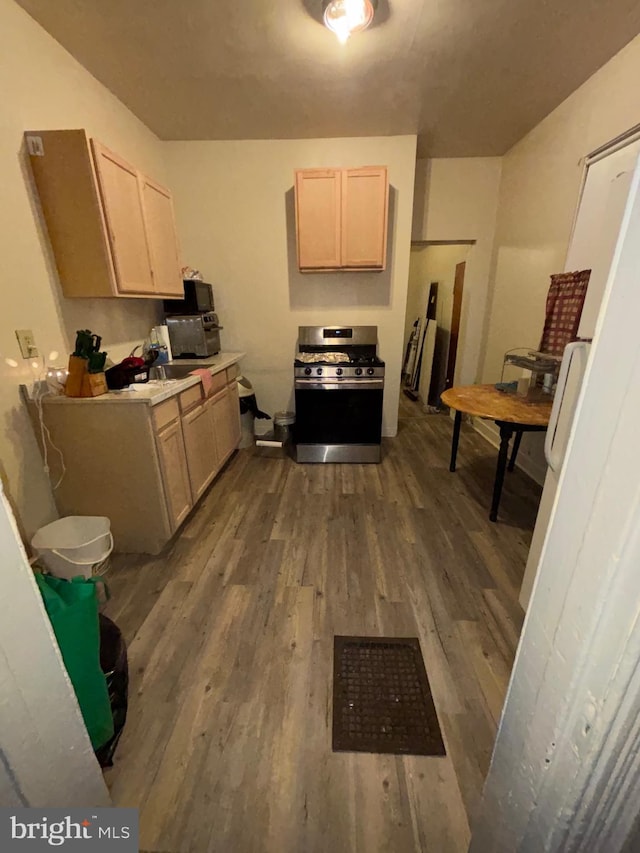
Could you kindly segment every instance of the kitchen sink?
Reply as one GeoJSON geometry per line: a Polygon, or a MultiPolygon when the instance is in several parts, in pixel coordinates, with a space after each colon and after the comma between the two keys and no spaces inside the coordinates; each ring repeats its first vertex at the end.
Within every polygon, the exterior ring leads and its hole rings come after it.
{"type": "MultiPolygon", "coordinates": [[[[181,379],[189,375],[197,367],[192,364],[187,364],[183,365],[177,364],[166,364],[164,366],[166,379],[181,379]]],[[[152,378],[154,372],[152,370],[152,378]]]]}

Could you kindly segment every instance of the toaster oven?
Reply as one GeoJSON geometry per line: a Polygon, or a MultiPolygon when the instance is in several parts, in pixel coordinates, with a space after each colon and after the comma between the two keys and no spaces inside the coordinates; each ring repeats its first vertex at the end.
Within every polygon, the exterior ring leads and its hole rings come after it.
{"type": "Polygon", "coordinates": [[[214,312],[198,314],[173,316],[166,318],[173,358],[203,358],[217,354],[220,350],[220,331],[222,327],[218,325],[218,318],[214,312]]]}

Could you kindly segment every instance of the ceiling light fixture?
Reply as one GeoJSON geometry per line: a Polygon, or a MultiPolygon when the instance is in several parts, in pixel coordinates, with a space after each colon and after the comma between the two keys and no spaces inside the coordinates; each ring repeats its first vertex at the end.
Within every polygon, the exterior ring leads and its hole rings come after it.
{"type": "Polygon", "coordinates": [[[325,26],[335,33],[341,44],[346,43],[351,34],[366,29],[372,22],[377,4],[377,0],[323,0],[323,18],[325,26]]]}

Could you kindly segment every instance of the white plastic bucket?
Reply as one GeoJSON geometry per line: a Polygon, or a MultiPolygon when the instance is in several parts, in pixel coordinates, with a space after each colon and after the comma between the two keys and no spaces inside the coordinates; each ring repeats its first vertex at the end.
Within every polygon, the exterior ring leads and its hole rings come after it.
{"type": "Polygon", "coordinates": [[[51,573],[57,577],[70,579],[79,575],[90,577],[95,566],[105,560],[113,549],[113,537],[110,530],[110,520],[105,517],[83,516],[69,516],[57,520],[39,529],[31,540],[32,546],[51,573]]]}

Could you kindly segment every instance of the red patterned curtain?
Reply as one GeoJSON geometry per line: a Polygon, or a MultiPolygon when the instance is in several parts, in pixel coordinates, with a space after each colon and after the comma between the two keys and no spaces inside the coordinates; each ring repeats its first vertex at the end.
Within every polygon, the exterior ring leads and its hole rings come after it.
{"type": "Polygon", "coordinates": [[[566,346],[577,338],[578,328],[590,277],[592,270],[583,270],[552,275],[546,305],[546,318],[539,351],[544,353],[561,356],[566,346]]]}

